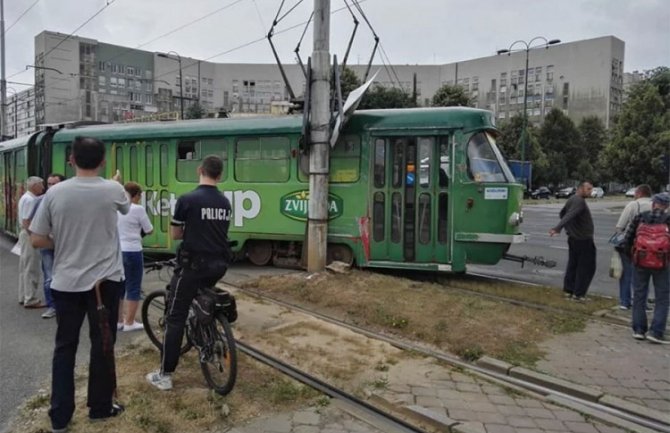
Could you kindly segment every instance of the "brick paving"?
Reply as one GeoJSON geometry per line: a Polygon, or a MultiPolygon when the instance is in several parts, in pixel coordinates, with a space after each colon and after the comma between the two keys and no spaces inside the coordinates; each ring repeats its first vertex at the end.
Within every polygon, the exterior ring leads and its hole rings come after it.
{"type": "Polygon", "coordinates": [[[583,332],[558,336],[541,344],[541,348],[547,353],[544,359],[537,364],[537,370],[583,385],[599,389],[608,394],[666,413],[670,413],[670,347],[666,345],[656,345],[633,339],[630,329],[599,322],[590,322],[583,332]]]}
{"type": "Polygon", "coordinates": [[[385,433],[368,424],[355,418],[344,412],[333,407],[317,409],[311,408],[289,413],[278,414],[254,420],[248,424],[227,431],[227,433],[385,433]]]}

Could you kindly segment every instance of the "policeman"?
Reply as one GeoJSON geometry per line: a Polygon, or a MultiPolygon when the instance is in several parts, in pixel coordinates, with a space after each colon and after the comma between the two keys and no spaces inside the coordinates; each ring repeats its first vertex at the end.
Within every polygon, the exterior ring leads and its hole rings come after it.
{"type": "Polygon", "coordinates": [[[163,349],[160,370],[149,373],[146,377],[149,383],[161,390],[170,390],[172,386],[172,374],[176,369],[180,354],[180,347],[190,306],[199,288],[211,287],[224,276],[231,258],[227,235],[232,211],[229,200],[215,187],[222,176],[223,164],[221,158],[211,155],[204,158],[202,164],[198,167],[199,185],[195,190],[180,197],[177,201],[171,225],[171,237],[175,240],[183,240],[178,250],[177,257],[178,265],[171,281],[163,349]]]}

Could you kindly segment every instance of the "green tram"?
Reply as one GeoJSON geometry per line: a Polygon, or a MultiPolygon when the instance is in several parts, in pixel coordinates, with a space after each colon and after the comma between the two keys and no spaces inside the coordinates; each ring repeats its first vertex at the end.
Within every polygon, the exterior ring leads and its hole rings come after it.
{"type": "MultiPolygon", "coordinates": [[[[330,152],[328,260],[340,260],[361,266],[464,272],[467,263],[496,264],[512,244],[525,241],[520,232],[522,185],[517,184],[495,143],[496,131],[491,113],[477,108],[440,108],[355,111],[330,152]]],[[[302,136],[301,116],[265,118],[211,119],[174,122],[116,124],[52,129],[0,144],[0,226],[6,232],[16,235],[18,227],[16,208],[26,177],[57,172],[73,177],[73,168],[67,163],[72,139],[78,135],[93,136],[106,142],[107,154],[104,176],[109,177],[119,168],[124,181],[137,181],[144,189],[143,203],[156,230],[143,240],[147,252],[174,252],[175,246],[168,236],[172,210],[178,196],[193,189],[198,182],[196,168],[204,155],[215,154],[224,159],[224,172],[220,187],[234,208],[229,237],[237,242],[237,253],[246,255],[253,264],[299,264],[306,232],[309,190],[308,159],[302,136]]]]}

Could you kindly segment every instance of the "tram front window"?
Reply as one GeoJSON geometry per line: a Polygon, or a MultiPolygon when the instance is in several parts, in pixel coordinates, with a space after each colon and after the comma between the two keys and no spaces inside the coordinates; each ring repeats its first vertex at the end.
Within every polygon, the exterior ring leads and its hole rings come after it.
{"type": "Polygon", "coordinates": [[[496,147],[494,137],[488,133],[484,132],[480,132],[472,136],[468,144],[468,162],[469,174],[472,179],[478,182],[502,182],[513,181],[513,177],[511,173],[504,162],[502,162],[502,157],[496,147]]]}

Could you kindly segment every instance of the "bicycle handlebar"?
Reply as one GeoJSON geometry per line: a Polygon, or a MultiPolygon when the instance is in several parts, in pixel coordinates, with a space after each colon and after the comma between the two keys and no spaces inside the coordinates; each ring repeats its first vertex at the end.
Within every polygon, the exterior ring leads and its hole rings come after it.
{"type": "Polygon", "coordinates": [[[144,267],[146,269],[146,273],[157,270],[161,270],[165,267],[169,267],[174,268],[176,265],[176,260],[177,259],[173,258],[172,259],[161,261],[157,261],[145,264],[144,267]]]}

